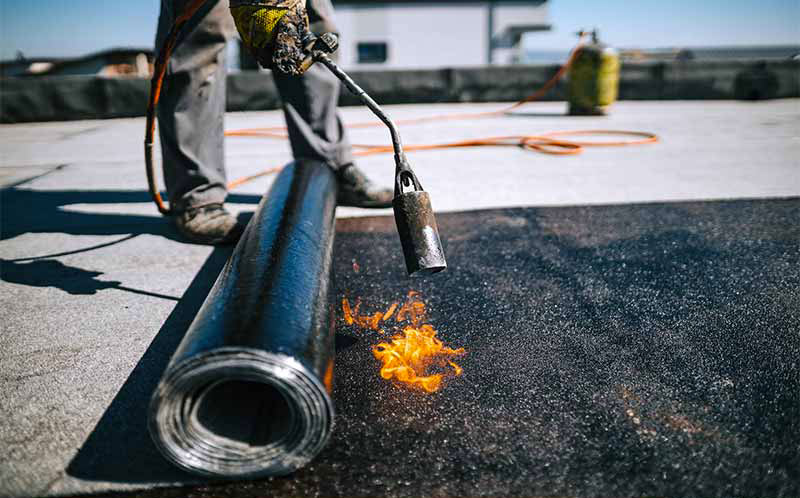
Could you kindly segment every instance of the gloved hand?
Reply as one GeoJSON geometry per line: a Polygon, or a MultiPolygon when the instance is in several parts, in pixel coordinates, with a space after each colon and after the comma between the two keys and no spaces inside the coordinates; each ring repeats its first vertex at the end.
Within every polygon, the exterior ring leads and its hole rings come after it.
{"type": "Polygon", "coordinates": [[[308,55],[307,48],[312,37],[308,27],[308,19],[305,7],[305,0],[230,0],[230,10],[243,43],[263,67],[295,75],[301,74],[304,70],[302,63],[308,55]]]}

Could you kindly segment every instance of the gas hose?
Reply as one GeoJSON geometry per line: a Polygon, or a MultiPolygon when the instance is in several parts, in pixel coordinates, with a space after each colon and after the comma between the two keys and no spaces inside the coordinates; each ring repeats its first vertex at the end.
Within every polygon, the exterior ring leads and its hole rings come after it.
{"type": "MultiPolygon", "coordinates": [[[[559,131],[528,135],[497,136],[434,144],[405,145],[405,151],[419,151],[482,146],[515,146],[526,150],[555,155],[572,155],[582,153],[586,147],[603,147],[639,145],[658,142],[658,137],[653,133],[640,131],[591,129],[589,130],[559,131]],[[634,137],[629,140],[601,141],[583,141],[563,138],[583,135],[605,135],[634,137]]],[[[153,155],[153,139],[155,127],[155,113],[168,62],[181,29],[207,0],[194,0],[176,20],[155,62],[146,119],[145,162],[149,192],[160,213],[167,215],[172,213],[161,196],[155,181],[153,155]]],[[[566,63],[540,88],[528,96],[513,104],[495,111],[475,113],[449,114],[397,121],[398,126],[444,121],[452,121],[502,116],[530,102],[538,100],[557,84],[570,68],[583,44],[585,35],[581,34],[576,46],[572,49],[566,63]]],[[[224,136],[256,137],[288,139],[287,128],[283,126],[240,129],[226,132],[224,136]]],[[[393,152],[393,145],[352,144],[358,150],[353,156],[360,157],[393,152]]],[[[233,180],[227,184],[227,189],[233,189],[250,181],[279,172],[284,166],[275,166],[253,174],[233,180]]],[[[348,124],[351,129],[383,126],[377,121],[348,124]]]]}

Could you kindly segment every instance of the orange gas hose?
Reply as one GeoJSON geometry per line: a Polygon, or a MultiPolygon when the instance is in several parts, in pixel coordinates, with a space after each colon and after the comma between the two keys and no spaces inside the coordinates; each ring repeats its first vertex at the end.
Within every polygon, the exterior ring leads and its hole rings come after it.
{"type": "MultiPolygon", "coordinates": [[[[404,145],[405,152],[481,146],[514,146],[533,151],[554,155],[572,155],[581,153],[586,147],[637,145],[656,142],[658,138],[655,134],[647,132],[616,130],[578,130],[570,131],[547,132],[537,135],[525,135],[490,137],[452,142],[423,145],[404,145]],[[574,135],[619,135],[637,137],[637,139],[625,141],[578,141],[553,138],[574,135]]],[[[448,114],[396,121],[397,125],[411,125],[432,122],[476,119],[504,115],[528,103],[539,99],[549,91],[564,75],[572,64],[583,42],[585,35],[581,34],[579,41],[571,52],[566,63],[537,91],[510,106],[498,110],[479,113],[448,114]]],[[[277,138],[288,139],[287,129],[284,125],[275,127],[240,129],[226,132],[226,136],[277,138]]],[[[359,157],[394,152],[391,145],[353,144],[353,148],[361,149],[353,155],[359,157]]],[[[279,172],[283,166],[276,166],[255,174],[240,178],[228,183],[228,188],[231,189],[255,179],[279,172]]],[[[350,129],[383,126],[379,121],[354,123],[346,126],[350,129]]]]}
{"type": "MultiPolygon", "coordinates": [[[[658,142],[658,136],[648,132],[617,130],[577,130],[567,131],[547,132],[535,135],[498,136],[444,143],[421,145],[404,145],[406,152],[480,146],[512,146],[553,155],[572,155],[581,153],[586,147],[637,145],[658,142]],[[570,139],[555,138],[576,135],[619,135],[637,137],[626,141],[578,141],[570,139]]],[[[169,214],[155,184],[152,157],[152,142],[154,126],[154,113],[169,58],[180,27],[177,20],[156,62],[147,119],[147,134],[145,142],[145,154],[149,188],[154,201],[162,214],[169,214]]],[[[449,114],[397,121],[397,125],[409,125],[431,122],[476,119],[504,115],[525,104],[539,99],[561,79],[575,60],[584,38],[583,33],[572,51],[566,63],[537,91],[510,106],[498,110],[478,113],[449,114]]],[[[288,139],[287,128],[283,126],[232,130],[225,133],[225,136],[254,137],[288,139]]],[[[394,152],[391,145],[354,144],[353,148],[358,149],[354,156],[359,157],[394,152]]],[[[254,174],[236,179],[227,184],[228,189],[233,189],[252,180],[279,172],[283,166],[275,166],[254,174]]],[[[187,10],[195,9],[179,18],[185,23],[206,0],[195,0],[187,10]]],[[[350,129],[383,126],[380,121],[347,124],[350,129]]]]}
{"type": "Polygon", "coordinates": [[[153,164],[153,142],[155,127],[155,111],[159,100],[164,79],[172,52],[177,44],[177,39],[183,27],[202,6],[206,4],[207,0],[192,0],[175,20],[165,40],[154,64],[154,74],[151,80],[151,88],[146,117],[146,131],[144,144],[146,172],[150,194],[160,213],[167,216],[172,212],[165,204],[161,196],[156,183],[153,164]]]}

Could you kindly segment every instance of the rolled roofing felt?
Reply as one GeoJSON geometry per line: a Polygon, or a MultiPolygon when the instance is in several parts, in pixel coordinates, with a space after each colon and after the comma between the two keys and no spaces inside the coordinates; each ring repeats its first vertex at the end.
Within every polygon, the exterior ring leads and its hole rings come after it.
{"type": "Polygon", "coordinates": [[[322,163],[302,161],[289,164],[276,179],[269,193],[262,200],[243,235],[170,362],[151,400],[148,423],[153,441],[166,458],[186,470],[205,475],[232,478],[287,474],[309,462],[325,445],[333,426],[333,406],[331,398],[334,353],[332,304],[328,297],[331,291],[331,267],[337,187],[333,171],[322,163]]]}

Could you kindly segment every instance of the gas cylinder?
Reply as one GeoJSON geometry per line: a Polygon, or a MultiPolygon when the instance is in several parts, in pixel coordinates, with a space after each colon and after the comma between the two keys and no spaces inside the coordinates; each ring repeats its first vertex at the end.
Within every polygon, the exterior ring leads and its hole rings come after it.
{"type": "Polygon", "coordinates": [[[609,107],[617,98],[620,72],[620,59],[616,50],[600,42],[596,28],[592,33],[592,41],[578,49],[572,64],[568,72],[568,98],[570,115],[606,115],[609,107]]]}

